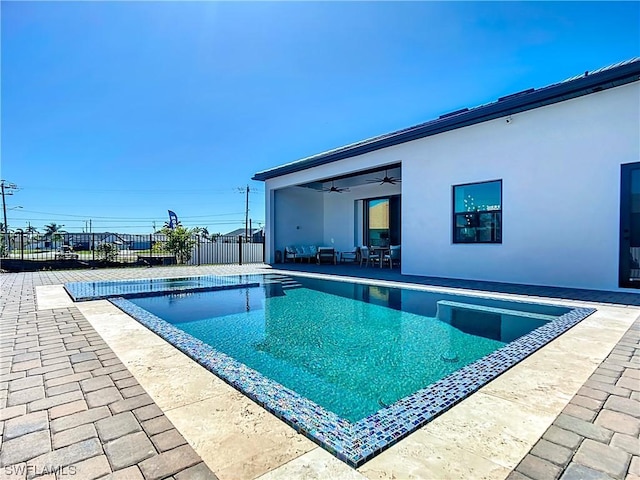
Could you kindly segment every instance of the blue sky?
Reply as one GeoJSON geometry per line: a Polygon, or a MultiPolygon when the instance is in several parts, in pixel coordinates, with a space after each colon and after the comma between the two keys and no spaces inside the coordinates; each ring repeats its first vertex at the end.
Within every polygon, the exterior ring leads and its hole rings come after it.
{"type": "Polygon", "coordinates": [[[237,190],[250,184],[250,214],[255,226],[264,220],[264,185],[250,180],[253,173],[362,139],[421,123],[453,110],[478,105],[530,87],[538,87],[640,55],[640,2],[581,2],[482,3],[459,2],[272,2],[2,2],[1,177],[21,188],[7,199],[9,228],[24,228],[28,222],[40,229],[49,222],[64,224],[67,231],[81,232],[90,218],[94,231],[148,233],[168,220],[167,208],[175,211],[185,226],[206,226],[210,232],[226,232],[244,225],[245,196],[237,190]]]}

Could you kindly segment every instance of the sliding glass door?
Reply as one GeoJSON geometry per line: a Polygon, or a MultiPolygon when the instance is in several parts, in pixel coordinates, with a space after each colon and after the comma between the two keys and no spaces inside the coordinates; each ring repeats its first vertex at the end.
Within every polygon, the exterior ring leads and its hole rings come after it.
{"type": "Polygon", "coordinates": [[[621,166],[621,192],[620,215],[620,250],[619,273],[619,287],[640,288],[640,163],[632,163],[621,166]]]}
{"type": "Polygon", "coordinates": [[[400,230],[400,195],[396,196],[384,197],[365,200],[364,236],[365,242],[368,246],[380,246],[401,245],[400,230]]]}

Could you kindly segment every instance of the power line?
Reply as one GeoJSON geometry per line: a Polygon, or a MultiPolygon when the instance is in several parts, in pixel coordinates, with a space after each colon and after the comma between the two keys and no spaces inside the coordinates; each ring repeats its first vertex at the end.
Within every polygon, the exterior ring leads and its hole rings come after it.
{"type": "MultiPolygon", "coordinates": [[[[84,215],[61,213],[46,212],[21,209],[21,212],[35,213],[48,215],[68,217],[75,217],[85,219],[89,217],[96,219],[115,219],[125,221],[129,219],[136,221],[149,220],[156,220],[161,217],[122,217],[118,216],[116,217],[106,216],[84,215]]],[[[204,218],[225,216],[234,215],[240,215],[244,212],[233,212],[229,213],[200,215],[188,216],[181,216],[181,218],[204,218]]]]}
{"type": "MultiPolygon", "coordinates": [[[[204,189],[179,189],[173,190],[162,188],[164,189],[111,189],[72,187],[24,186],[20,189],[27,190],[61,191],[70,192],[68,191],[88,192],[118,193],[141,194],[160,194],[165,195],[169,194],[173,195],[178,194],[229,194],[234,190],[233,188],[223,189],[212,189],[208,188],[204,189]]],[[[264,191],[253,190],[252,193],[260,193],[264,194],[264,191]]]]}

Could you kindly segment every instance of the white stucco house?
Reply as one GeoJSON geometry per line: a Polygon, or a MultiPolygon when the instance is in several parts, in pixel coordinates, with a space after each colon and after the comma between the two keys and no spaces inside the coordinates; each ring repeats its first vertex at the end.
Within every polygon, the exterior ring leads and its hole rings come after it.
{"type": "Polygon", "coordinates": [[[379,242],[381,232],[391,244],[402,244],[402,274],[608,290],[626,290],[640,285],[640,61],[639,57],[597,71],[585,73],[550,86],[516,93],[482,106],[456,111],[419,125],[366,140],[256,173],[254,179],[266,182],[266,261],[273,262],[276,251],[293,244],[334,245],[338,251],[379,242]]]}

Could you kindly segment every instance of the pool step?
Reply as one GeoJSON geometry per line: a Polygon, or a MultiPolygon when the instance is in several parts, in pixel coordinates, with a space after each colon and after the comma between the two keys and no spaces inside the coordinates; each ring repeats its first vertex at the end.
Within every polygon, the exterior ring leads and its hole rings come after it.
{"type": "Polygon", "coordinates": [[[508,309],[491,307],[482,305],[442,300],[437,302],[437,310],[436,319],[450,323],[452,314],[454,310],[464,310],[473,311],[511,317],[522,317],[537,320],[544,322],[549,322],[555,320],[558,316],[523,311],[508,309]]]}
{"type": "Polygon", "coordinates": [[[303,287],[302,286],[298,281],[293,279],[289,277],[284,277],[279,281],[282,285],[283,290],[289,290],[299,288],[303,287]]]}
{"type": "Polygon", "coordinates": [[[269,274],[264,278],[268,279],[269,283],[278,283],[282,285],[283,290],[289,290],[303,287],[298,281],[288,276],[280,274],[269,274]]]}
{"type": "MultiPolygon", "coordinates": [[[[437,304],[436,318],[448,324],[457,329],[469,334],[497,340],[508,343],[556,319],[556,316],[510,309],[499,308],[469,303],[440,300],[437,304]]],[[[458,361],[458,355],[452,349],[443,360],[448,361],[458,361]]]]}

